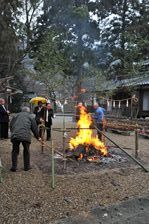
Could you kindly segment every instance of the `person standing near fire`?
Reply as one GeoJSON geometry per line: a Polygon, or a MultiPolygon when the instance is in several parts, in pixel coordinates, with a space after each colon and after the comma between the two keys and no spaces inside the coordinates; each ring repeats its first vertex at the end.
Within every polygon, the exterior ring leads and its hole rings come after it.
{"type": "Polygon", "coordinates": [[[102,133],[101,133],[103,130],[103,124],[105,116],[105,112],[106,110],[102,107],[98,104],[100,103],[95,103],[94,105],[95,113],[93,117],[93,118],[95,122],[95,124],[97,127],[101,132],[97,131],[98,137],[101,141],[102,139],[102,133]]]}
{"type": "Polygon", "coordinates": [[[51,132],[52,120],[54,117],[54,113],[52,107],[53,106],[49,103],[47,103],[45,108],[44,106],[41,110],[40,114],[40,118],[41,122],[44,122],[47,132],[47,140],[48,142],[51,138],[51,132]]]}
{"type": "Polygon", "coordinates": [[[76,122],[78,122],[80,118],[81,110],[82,107],[87,113],[87,110],[85,106],[84,106],[82,102],[79,102],[76,107],[76,122]]]}
{"type": "Polygon", "coordinates": [[[10,123],[11,138],[12,146],[12,166],[10,170],[13,172],[16,172],[17,168],[17,161],[19,153],[20,147],[21,142],[22,144],[24,149],[23,152],[24,166],[24,170],[27,171],[31,169],[30,164],[30,153],[31,135],[31,131],[32,131],[36,139],[40,141],[41,140],[39,136],[37,125],[35,119],[31,116],[30,112],[30,108],[25,106],[26,107],[23,107],[21,112],[16,114],[12,119],[10,123]]]}
{"type": "Polygon", "coordinates": [[[8,139],[8,130],[9,120],[9,116],[10,112],[6,109],[5,104],[5,100],[2,98],[0,98],[0,139],[8,139]]]}

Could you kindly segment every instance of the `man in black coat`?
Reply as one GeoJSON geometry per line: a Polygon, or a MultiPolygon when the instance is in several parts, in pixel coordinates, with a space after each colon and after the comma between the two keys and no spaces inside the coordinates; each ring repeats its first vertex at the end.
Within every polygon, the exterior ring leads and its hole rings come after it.
{"type": "Polygon", "coordinates": [[[31,131],[32,131],[35,137],[39,140],[40,140],[38,130],[38,128],[35,120],[30,113],[30,108],[28,107],[23,107],[21,112],[15,115],[12,119],[10,123],[11,138],[12,146],[13,144],[12,153],[12,166],[11,171],[15,172],[17,169],[17,159],[19,152],[19,147],[21,142],[22,144],[24,149],[23,153],[24,163],[24,170],[27,171],[30,169],[30,152],[29,148],[31,143],[31,131]]]}
{"type": "Polygon", "coordinates": [[[47,141],[51,139],[51,130],[52,122],[52,118],[54,118],[54,113],[52,107],[50,103],[48,103],[47,102],[46,107],[43,107],[40,114],[41,115],[41,119],[44,121],[45,125],[45,126],[47,129],[47,141]]]}
{"type": "MultiPolygon", "coordinates": [[[[41,122],[40,117],[41,119],[41,114],[40,114],[43,107],[43,105],[41,101],[39,101],[38,104],[39,105],[35,107],[33,112],[35,115],[35,119],[38,126],[42,123],[41,122]]],[[[39,127],[39,135],[41,138],[42,133],[41,129],[39,127]]]]}
{"type": "Polygon", "coordinates": [[[40,119],[40,114],[41,110],[43,107],[43,105],[41,101],[39,101],[38,104],[39,105],[34,108],[35,119],[37,123],[37,125],[41,124],[40,119]]]}
{"type": "Polygon", "coordinates": [[[5,100],[1,98],[0,99],[0,139],[7,139],[8,137],[8,132],[9,116],[9,112],[5,107],[5,100]]]}

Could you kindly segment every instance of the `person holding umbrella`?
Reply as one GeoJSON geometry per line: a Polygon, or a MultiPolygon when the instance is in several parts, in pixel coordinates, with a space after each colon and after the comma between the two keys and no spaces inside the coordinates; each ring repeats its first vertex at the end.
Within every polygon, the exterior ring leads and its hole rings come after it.
{"type": "Polygon", "coordinates": [[[43,103],[44,105],[47,101],[47,99],[43,97],[35,97],[31,99],[30,102],[31,103],[36,105],[38,106],[35,106],[33,113],[35,114],[35,118],[39,131],[39,136],[42,137],[42,128],[40,126],[42,123],[40,117],[41,119],[41,111],[43,107],[43,103]]]}
{"type": "Polygon", "coordinates": [[[47,140],[48,142],[51,138],[51,130],[52,122],[52,118],[54,118],[54,113],[52,107],[50,103],[47,103],[45,108],[44,106],[41,110],[40,114],[41,118],[41,122],[45,122],[44,123],[47,130],[47,140]]]}
{"type": "Polygon", "coordinates": [[[35,107],[33,113],[35,114],[35,118],[37,125],[41,124],[40,118],[40,114],[42,107],[43,109],[43,105],[42,101],[39,101],[38,104],[39,105],[35,107]]]}

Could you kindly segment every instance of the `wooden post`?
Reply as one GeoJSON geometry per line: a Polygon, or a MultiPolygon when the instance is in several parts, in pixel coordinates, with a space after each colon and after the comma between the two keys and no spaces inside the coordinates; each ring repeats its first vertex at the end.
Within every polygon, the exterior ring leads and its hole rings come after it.
{"type": "Polygon", "coordinates": [[[66,133],[67,132],[63,131],[63,153],[64,165],[64,169],[66,169],[66,158],[65,145],[66,133]]]}
{"type": "Polygon", "coordinates": [[[51,186],[52,184],[52,189],[55,189],[55,165],[54,152],[53,142],[51,139],[51,153],[52,167],[52,181],[51,186]]]}
{"type": "Polygon", "coordinates": [[[41,150],[43,154],[44,148],[44,128],[42,124],[41,129],[41,150]]]}
{"type": "MultiPolygon", "coordinates": [[[[105,135],[106,125],[106,119],[104,117],[103,124],[103,132],[105,135]]],[[[106,142],[106,139],[104,135],[102,133],[102,140],[105,146],[106,142]]]]}
{"type": "Polygon", "coordinates": [[[136,125],[135,134],[135,158],[138,158],[139,145],[138,144],[138,125],[136,125]]]}
{"type": "Polygon", "coordinates": [[[2,168],[1,157],[0,160],[0,182],[1,184],[3,179],[2,176],[2,168]]]}
{"type": "Polygon", "coordinates": [[[44,122],[43,120],[39,126],[39,131],[41,134],[41,151],[43,154],[44,148],[44,141],[45,127],[44,122]]]}
{"type": "Polygon", "coordinates": [[[131,120],[133,117],[133,96],[131,99],[131,120]]]}
{"type": "Polygon", "coordinates": [[[64,166],[63,167],[65,171],[66,168],[66,159],[65,146],[66,130],[65,121],[64,106],[63,109],[63,154],[64,166]]]}

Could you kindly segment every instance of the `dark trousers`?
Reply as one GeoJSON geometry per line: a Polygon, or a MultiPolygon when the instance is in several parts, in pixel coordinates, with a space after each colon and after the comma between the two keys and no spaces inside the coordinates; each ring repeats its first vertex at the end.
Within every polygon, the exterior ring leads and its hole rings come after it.
{"type": "Polygon", "coordinates": [[[44,134],[44,128],[41,127],[40,124],[38,125],[39,137],[42,138],[44,134]]]}
{"type": "MultiPolygon", "coordinates": [[[[102,132],[103,130],[103,126],[102,122],[100,122],[98,123],[97,121],[96,125],[98,129],[102,132]]],[[[102,133],[101,133],[98,131],[97,130],[98,137],[101,141],[102,139],[102,133]]]]}
{"type": "Polygon", "coordinates": [[[0,139],[7,139],[8,137],[8,122],[1,122],[0,125],[0,139]]]}
{"type": "Polygon", "coordinates": [[[23,141],[12,141],[13,148],[12,149],[12,167],[13,169],[17,169],[17,161],[19,153],[19,149],[20,149],[19,147],[21,142],[22,142],[23,148],[24,148],[23,153],[24,165],[24,169],[29,169],[30,167],[30,149],[29,151],[30,144],[29,142],[23,141]]]}
{"type": "Polygon", "coordinates": [[[46,128],[47,132],[47,140],[50,140],[51,138],[51,125],[47,122],[46,121],[45,126],[47,129],[46,128]]]}

